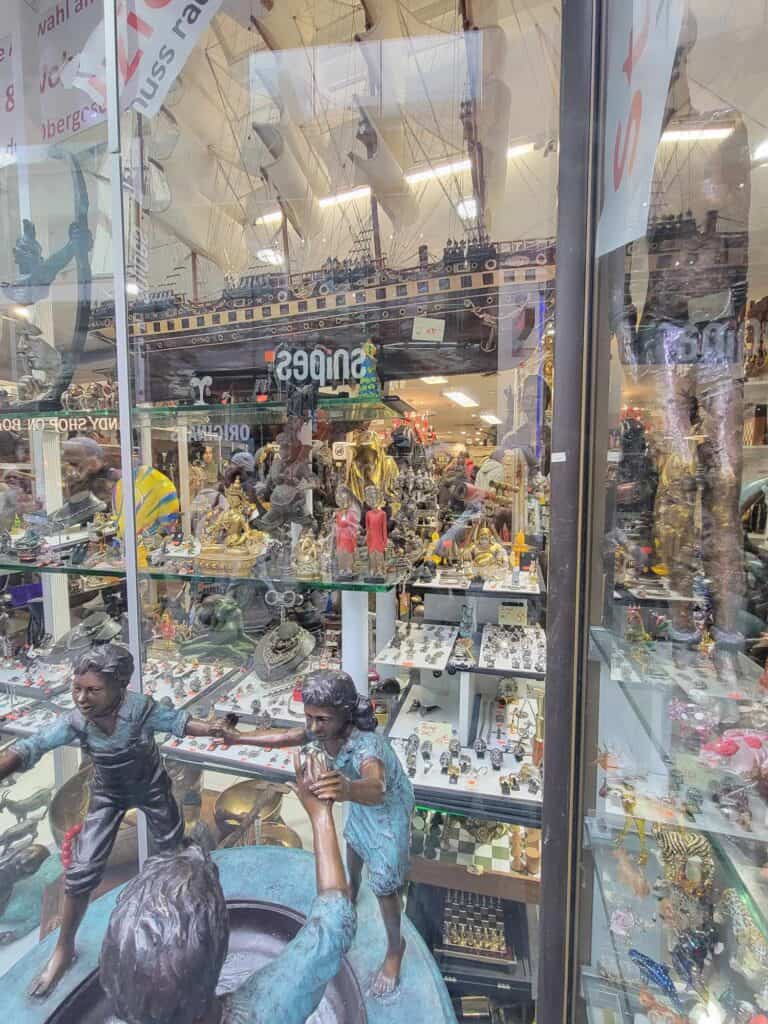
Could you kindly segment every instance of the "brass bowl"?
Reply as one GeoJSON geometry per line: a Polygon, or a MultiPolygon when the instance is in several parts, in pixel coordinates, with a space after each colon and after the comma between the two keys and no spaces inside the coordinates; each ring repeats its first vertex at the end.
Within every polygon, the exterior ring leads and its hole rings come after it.
{"type": "Polygon", "coordinates": [[[238,828],[244,818],[252,809],[257,799],[266,792],[271,792],[271,797],[261,810],[259,815],[262,825],[266,822],[278,822],[282,803],[283,789],[265,781],[250,779],[238,783],[224,790],[216,801],[214,809],[215,822],[222,838],[238,828]]]}
{"type": "Polygon", "coordinates": [[[272,846],[276,846],[295,849],[302,849],[303,845],[299,836],[294,830],[282,823],[276,822],[266,822],[261,824],[261,845],[272,846]]]}
{"type": "MultiPolygon", "coordinates": [[[[52,833],[59,849],[68,830],[84,820],[90,797],[91,768],[85,768],[68,779],[56,792],[49,808],[49,821],[52,833]]],[[[129,865],[138,866],[138,838],[135,812],[130,812],[124,819],[120,826],[117,837],[108,861],[108,867],[116,867],[129,865]]]]}

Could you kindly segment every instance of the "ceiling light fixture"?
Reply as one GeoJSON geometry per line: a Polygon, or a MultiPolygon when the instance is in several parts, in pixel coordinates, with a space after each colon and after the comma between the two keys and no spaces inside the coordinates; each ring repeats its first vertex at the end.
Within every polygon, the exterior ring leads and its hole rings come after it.
{"type": "Polygon", "coordinates": [[[473,197],[469,197],[458,202],[456,206],[456,212],[462,220],[471,220],[477,217],[477,200],[473,197]]]}
{"type": "Polygon", "coordinates": [[[444,391],[442,395],[463,408],[471,408],[478,407],[479,403],[468,395],[461,391],[444,391]]]}
{"type": "MultiPolygon", "coordinates": [[[[404,176],[409,184],[416,184],[450,175],[462,173],[471,170],[471,162],[468,158],[438,165],[409,173],[404,176]]],[[[507,158],[512,159],[531,154],[534,150],[534,144],[529,142],[508,147],[507,152],[507,158]]]]}
{"type": "Polygon", "coordinates": [[[708,127],[701,128],[679,129],[671,129],[664,132],[661,137],[661,142],[676,142],[715,141],[722,140],[729,137],[733,133],[733,128],[724,127],[720,128],[708,127]]]}
{"type": "Polygon", "coordinates": [[[128,282],[125,287],[126,294],[135,296],[139,295],[140,291],[138,284],[132,282],[128,282]]]}
{"type": "Polygon", "coordinates": [[[257,259],[262,262],[274,266],[281,266],[284,261],[282,254],[274,249],[268,248],[258,250],[256,254],[257,259]]]}
{"type": "Polygon", "coordinates": [[[499,425],[503,422],[499,417],[492,413],[481,413],[479,418],[489,425],[499,425]]]}
{"type": "Polygon", "coordinates": [[[255,223],[264,225],[281,223],[282,221],[283,215],[281,210],[277,210],[265,214],[259,217],[255,221],[255,223]]]}
{"type": "Polygon", "coordinates": [[[12,311],[15,316],[22,319],[27,320],[31,320],[32,314],[31,310],[27,307],[17,305],[14,306],[12,311]]]}
{"type": "Polygon", "coordinates": [[[319,204],[320,208],[325,208],[350,202],[361,199],[366,199],[370,197],[371,193],[371,189],[367,185],[356,189],[324,197],[319,200],[319,204]]]}
{"type": "Polygon", "coordinates": [[[754,153],[753,158],[754,161],[761,161],[768,160],[768,139],[766,139],[758,146],[754,153]]]}
{"type": "Polygon", "coordinates": [[[421,377],[422,382],[435,385],[448,383],[448,378],[444,376],[437,375],[433,376],[427,376],[421,377]]]}
{"type": "Polygon", "coordinates": [[[410,184],[415,184],[471,170],[471,161],[468,159],[437,165],[436,166],[419,171],[409,173],[405,175],[406,181],[410,184]]]}

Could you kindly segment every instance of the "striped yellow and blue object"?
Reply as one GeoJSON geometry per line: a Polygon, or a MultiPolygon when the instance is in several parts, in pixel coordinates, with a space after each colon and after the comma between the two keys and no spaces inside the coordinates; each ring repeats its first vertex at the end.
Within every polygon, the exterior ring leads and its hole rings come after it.
{"type": "MultiPolygon", "coordinates": [[[[180,509],[178,495],[173,483],[165,474],[150,466],[139,466],[134,471],[134,494],[137,536],[150,536],[164,529],[172,529],[179,519],[180,509]]],[[[122,498],[122,480],[118,480],[113,492],[113,506],[118,518],[118,533],[121,538],[124,532],[124,522],[122,498]]]]}

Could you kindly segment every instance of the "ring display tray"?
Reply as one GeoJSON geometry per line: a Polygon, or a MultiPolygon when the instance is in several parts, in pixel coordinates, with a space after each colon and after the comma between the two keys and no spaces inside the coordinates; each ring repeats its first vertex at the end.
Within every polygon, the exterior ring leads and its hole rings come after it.
{"type": "Polygon", "coordinates": [[[375,662],[383,665],[430,669],[434,671],[442,671],[446,669],[455,642],[458,636],[458,627],[442,625],[397,621],[395,635],[376,657],[375,662]]]}
{"type": "Polygon", "coordinates": [[[50,697],[68,689],[71,683],[72,667],[68,664],[56,664],[34,661],[28,664],[5,657],[0,663],[0,689],[22,696],[28,696],[33,698],[50,697]]]}

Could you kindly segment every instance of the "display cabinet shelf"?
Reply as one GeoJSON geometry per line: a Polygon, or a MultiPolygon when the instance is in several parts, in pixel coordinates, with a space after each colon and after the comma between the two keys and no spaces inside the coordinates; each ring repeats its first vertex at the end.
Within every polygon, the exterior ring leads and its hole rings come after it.
{"type": "Polygon", "coordinates": [[[185,572],[148,568],[138,569],[138,579],[151,579],[159,581],[186,581],[195,583],[228,584],[239,584],[251,582],[278,587],[294,587],[306,590],[375,593],[385,593],[394,589],[400,583],[400,576],[391,576],[382,581],[367,581],[363,579],[344,580],[329,578],[310,579],[252,574],[247,576],[239,576],[228,573],[185,572]]]}
{"type": "MultiPolygon", "coordinates": [[[[16,429],[9,421],[16,420],[24,424],[34,423],[33,429],[42,430],[48,427],[54,431],[63,432],[74,430],[91,430],[105,427],[103,423],[96,422],[105,418],[112,419],[118,417],[118,410],[115,406],[110,408],[78,409],[53,409],[47,410],[6,408],[0,410],[0,429],[5,430],[16,429]]],[[[14,468],[18,468],[18,464],[14,464],[14,468]]]]}
{"type": "Polygon", "coordinates": [[[477,598],[493,598],[501,600],[521,599],[535,600],[546,596],[546,586],[540,568],[537,567],[536,579],[531,580],[528,573],[521,574],[521,583],[519,587],[505,587],[489,581],[468,580],[466,587],[455,583],[442,583],[439,571],[434,581],[426,582],[412,579],[407,582],[408,588],[418,593],[477,598]]]}
{"type": "Polygon", "coordinates": [[[419,855],[412,855],[408,879],[413,882],[420,882],[447,888],[458,889],[483,895],[512,900],[527,904],[538,904],[540,897],[541,879],[524,874],[501,872],[492,870],[473,873],[466,867],[459,864],[448,863],[442,860],[429,860],[419,855]]]}
{"type": "MultiPolygon", "coordinates": [[[[203,423],[242,422],[268,424],[282,423],[287,417],[287,406],[285,402],[266,401],[227,404],[177,405],[138,405],[131,411],[137,423],[150,423],[154,425],[169,425],[173,427],[203,423]]],[[[364,422],[372,420],[389,420],[401,417],[408,407],[396,396],[377,399],[322,397],[318,400],[317,411],[320,418],[342,422],[364,422]]]]}
{"type": "Polygon", "coordinates": [[[765,691],[758,682],[762,673],[761,667],[741,652],[718,654],[713,657],[664,641],[631,644],[604,628],[593,628],[590,633],[592,647],[610,671],[610,677],[614,682],[682,690],[687,696],[708,697],[737,701],[765,699],[765,691]]]}
{"type": "Polygon", "coordinates": [[[125,569],[121,567],[112,567],[100,566],[88,567],[80,565],[56,564],[39,564],[32,562],[20,562],[4,558],[0,563],[0,573],[4,574],[19,573],[33,573],[74,576],[123,579],[125,575],[125,569]]]}

